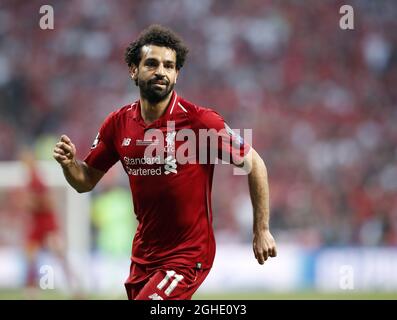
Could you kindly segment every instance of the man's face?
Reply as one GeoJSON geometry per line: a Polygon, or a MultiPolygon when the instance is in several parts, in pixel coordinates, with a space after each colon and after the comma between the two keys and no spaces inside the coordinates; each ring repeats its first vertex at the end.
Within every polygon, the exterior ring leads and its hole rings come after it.
{"type": "Polygon", "coordinates": [[[173,89],[179,72],[176,69],[176,52],[170,48],[153,45],[146,45],[141,48],[141,60],[138,66],[132,66],[130,69],[130,73],[133,79],[137,81],[140,91],[142,97],[152,103],[157,103],[165,99],[173,89]]]}

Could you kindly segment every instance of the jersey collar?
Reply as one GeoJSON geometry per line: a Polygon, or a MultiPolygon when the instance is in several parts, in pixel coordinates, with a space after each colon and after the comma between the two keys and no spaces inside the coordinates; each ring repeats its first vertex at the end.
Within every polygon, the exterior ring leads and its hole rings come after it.
{"type": "Polygon", "coordinates": [[[141,113],[141,107],[140,100],[138,100],[135,104],[136,106],[133,111],[132,118],[145,128],[157,128],[159,127],[166,126],[166,122],[171,119],[172,114],[176,112],[176,108],[175,107],[178,102],[179,98],[175,90],[174,90],[171,97],[170,101],[163,115],[158,119],[149,125],[146,124],[143,119],[141,113]]]}

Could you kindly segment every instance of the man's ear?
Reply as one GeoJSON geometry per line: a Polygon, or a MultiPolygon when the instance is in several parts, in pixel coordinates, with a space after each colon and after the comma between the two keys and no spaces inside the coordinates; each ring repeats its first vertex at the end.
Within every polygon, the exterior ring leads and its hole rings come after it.
{"type": "Polygon", "coordinates": [[[130,77],[135,81],[137,80],[138,72],[138,67],[133,64],[132,64],[129,69],[130,77]]]}
{"type": "Polygon", "coordinates": [[[179,70],[176,71],[175,81],[174,79],[174,83],[175,85],[179,74],[179,70]]]}

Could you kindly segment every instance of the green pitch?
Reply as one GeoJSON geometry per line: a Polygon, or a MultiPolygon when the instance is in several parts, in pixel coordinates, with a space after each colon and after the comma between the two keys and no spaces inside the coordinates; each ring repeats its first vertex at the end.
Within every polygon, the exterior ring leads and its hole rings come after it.
{"type": "Polygon", "coordinates": [[[345,293],[323,293],[312,291],[306,291],[302,292],[273,293],[269,292],[256,292],[234,293],[203,294],[198,294],[193,298],[200,301],[200,299],[207,300],[214,300],[218,299],[225,300],[397,300],[397,292],[390,293],[380,292],[367,292],[345,293]]]}
{"type": "MultiPolygon", "coordinates": [[[[312,291],[303,291],[301,292],[275,293],[269,292],[245,292],[241,293],[233,292],[223,292],[207,294],[208,293],[198,293],[192,298],[195,300],[397,300],[397,292],[375,292],[323,293],[312,291]]],[[[61,293],[51,290],[40,290],[31,298],[23,290],[0,290],[0,300],[22,300],[27,299],[50,300],[64,300],[75,299],[94,300],[98,299],[103,300],[111,299],[126,300],[126,296],[116,296],[84,295],[73,297],[67,296],[61,293]]]]}

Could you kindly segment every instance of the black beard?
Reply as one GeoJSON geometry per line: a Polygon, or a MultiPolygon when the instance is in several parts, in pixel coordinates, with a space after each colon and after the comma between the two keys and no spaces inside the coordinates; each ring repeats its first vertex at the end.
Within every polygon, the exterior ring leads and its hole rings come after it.
{"type": "Polygon", "coordinates": [[[153,79],[149,80],[146,82],[138,79],[138,88],[139,86],[141,96],[151,104],[155,104],[160,102],[164,100],[174,88],[174,84],[170,84],[167,80],[162,80],[167,82],[164,89],[157,89],[153,88],[153,82],[161,79],[153,79]]]}

